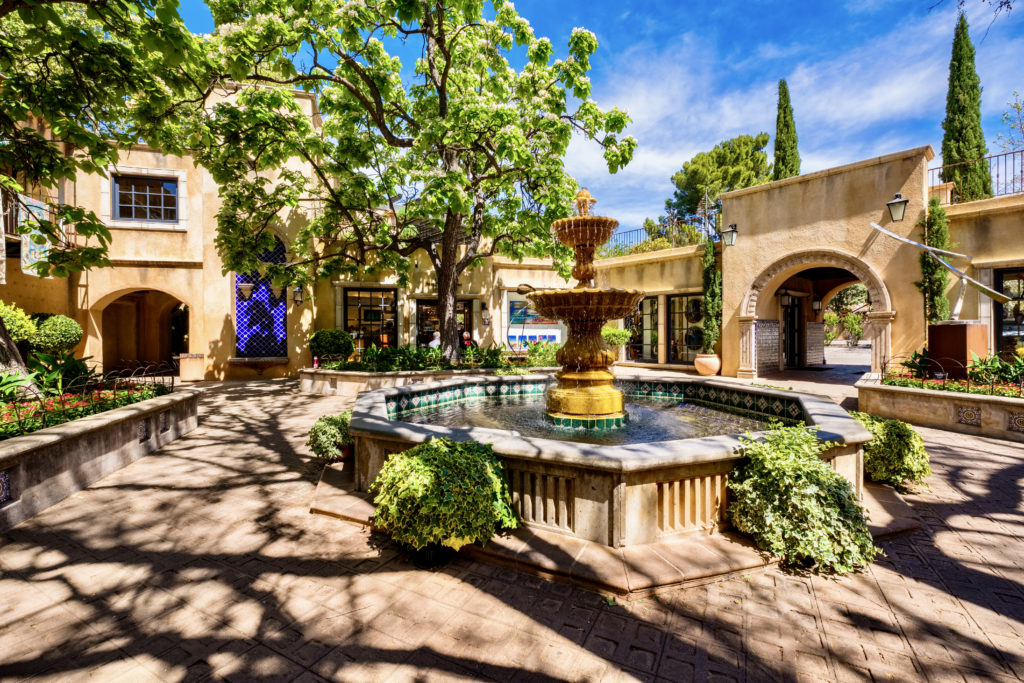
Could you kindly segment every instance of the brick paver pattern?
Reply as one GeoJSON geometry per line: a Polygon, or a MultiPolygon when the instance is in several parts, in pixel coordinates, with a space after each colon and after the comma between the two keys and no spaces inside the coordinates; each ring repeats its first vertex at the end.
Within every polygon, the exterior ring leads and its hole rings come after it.
{"type": "Polygon", "coordinates": [[[887,555],[861,574],[839,579],[804,576],[773,569],[690,589],[673,589],[628,604],[570,585],[460,558],[439,571],[419,571],[386,540],[350,524],[308,513],[317,474],[303,441],[314,417],[346,407],[338,398],[299,394],[293,381],[225,385],[203,396],[199,430],[103,480],[0,537],[0,678],[56,680],[428,680],[432,679],[563,680],[1012,680],[1024,675],[1024,509],[1019,486],[1024,473],[1024,445],[923,429],[935,469],[930,489],[908,497],[926,528],[911,536],[881,544],[887,555]]]}

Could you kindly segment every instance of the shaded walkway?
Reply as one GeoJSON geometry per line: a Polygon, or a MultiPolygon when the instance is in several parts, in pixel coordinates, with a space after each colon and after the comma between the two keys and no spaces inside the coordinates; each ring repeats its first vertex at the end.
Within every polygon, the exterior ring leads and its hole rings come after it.
{"type": "Polygon", "coordinates": [[[461,558],[438,573],[417,571],[389,544],[353,526],[307,513],[317,473],[309,466],[304,435],[317,415],[343,408],[341,399],[297,394],[295,382],[268,381],[218,387],[202,398],[201,429],[86,489],[0,538],[0,678],[58,680],[344,679],[649,680],[845,680],[850,679],[1015,680],[1024,667],[1024,506],[1019,489],[1024,472],[1024,445],[922,429],[934,453],[933,489],[910,498],[927,527],[919,534],[885,544],[888,555],[864,574],[838,580],[796,576],[773,570],[694,588],[671,591],[625,605],[611,604],[595,593],[461,558]]]}

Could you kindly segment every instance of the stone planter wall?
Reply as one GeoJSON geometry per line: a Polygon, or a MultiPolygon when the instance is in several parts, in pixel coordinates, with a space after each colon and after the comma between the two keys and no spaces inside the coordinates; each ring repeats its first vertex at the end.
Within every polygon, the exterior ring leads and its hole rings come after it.
{"type": "Polygon", "coordinates": [[[154,451],[196,428],[199,390],[179,389],[173,393],[9,439],[0,442],[0,531],[6,530],[57,503],[101,478],[154,451]]]}
{"type": "MultiPolygon", "coordinates": [[[[341,371],[305,368],[299,371],[300,383],[300,390],[304,392],[325,395],[336,395],[354,398],[362,391],[403,386],[456,378],[494,375],[494,369],[485,369],[434,371],[401,371],[377,373],[352,371],[341,371]]],[[[548,374],[557,371],[557,367],[550,368],[536,368],[529,370],[535,373],[548,374]]]]}
{"type": "Polygon", "coordinates": [[[917,425],[1015,441],[1024,442],[1024,399],[961,393],[956,392],[881,385],[878,374],[867,376],[857,383],[859,410],[883,417],[897,419],[917,425]]]}

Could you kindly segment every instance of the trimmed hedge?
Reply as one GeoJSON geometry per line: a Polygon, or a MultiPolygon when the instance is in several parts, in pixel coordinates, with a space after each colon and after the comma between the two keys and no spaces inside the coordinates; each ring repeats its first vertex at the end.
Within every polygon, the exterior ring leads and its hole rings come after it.
{"type": "Polygon", "coordinates": [[[864,465],[866,474],[874,481],[888,483],[900,490],[905,490],[906,483],[919,483],[931,475],[928,455],[922,438],[910,424],[897,420],[883,418],[860,412],[854,412],[850,414],[872,433],[873,439],[864,445],[865,456],[864,465]]]}
{"type": "Polygon", "coordinates": [[[344,362],[351,356],[354,350],[354,343],[350,335],[343,330],[335,329],[322,329],[314,332],[309,338],[309,347],[313,357],[324,358],[337,358],[344,362]]]}
{"type": "Polygon", "coordinates": [[[74,348],[81,340],[83,333],[81,326],[74,320],[66,316],[57,314],[45,317],[37,326],[37,330],[30,340],[33,347],[47,353],[54,354],[64,354],[74,348]]]}

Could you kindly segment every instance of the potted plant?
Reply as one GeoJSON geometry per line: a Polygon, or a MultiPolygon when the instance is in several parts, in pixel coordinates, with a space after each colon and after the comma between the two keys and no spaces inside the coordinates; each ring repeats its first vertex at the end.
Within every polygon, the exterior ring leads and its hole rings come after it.
{"type": "Polygon", "coordinates": [[[518,524],[501,464],[488,444],[473,442],[457,442],[447,438],[434,438],[402,453],[390,455],[370,489],[375,494],[376,510],[373,517],[374,524],[401,544],[412,549],[417,566],[428,567],[442,563],[461,547],[474,542],[486,543],[500,527],[515,528],[518,524]]]}
{"type": "Polygon", "coordinates": [[[714,351],[721,332],[722,292],[721,272],[717,263],[715,244],[710,235],[705,243],[702,259],[704,294],[703,292],[703,338],[701,346],[701,352],[696,355],[694,362],[695,368],[700,375],[707,376],[717,374],[721,368],[721,357],[714,351]]]}
{"type": "Polygon", "coordinates": [[[607,346],[615,352],[618,357],[619,348],[628,344],[632,337],[632,330],[619,328],[611,326],[604,326],[601,331],[602,338],[607,346]]]}
{"type": "Polygon", "coordinates": [[[317,419],[311,429],[306,443],[321,462],[325,463],[350,460],[353,454],[353,440],[349,432],[349,427],[352,411],[348,410],[338,415],[332,416],[323,416],[317,419]]]}

